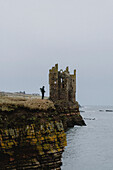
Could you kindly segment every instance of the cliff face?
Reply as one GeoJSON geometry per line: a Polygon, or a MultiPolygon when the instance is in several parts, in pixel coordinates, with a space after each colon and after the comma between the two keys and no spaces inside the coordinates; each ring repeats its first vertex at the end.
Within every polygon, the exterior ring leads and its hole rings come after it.
{"type": "Polygon", "coordinates": [[[72,102],[74,103],[70,102],[67,102],[63,100],[58,100],[60,101],[56,101],[54,104],[56,109],[59,114],[60,120],[62,120],[62,121],[64,128],[65,132],[68,128],[73,127],[75,126],[73,125],[77,125],[81,126],[86,125],[81,115],[80,115],[78,102],[72,102]]]}
{"type": "Polygon", "coordinates": [[[1,97],[0,100],[0,159],[0,165],[1,169],[60,169],[61,164],[61,159],[62,153],[66,144],[66,136],[64,130],[67,130],[68,127],[72,127],[76,124],[81,125],[85,125],[85,124],[77,109],[77,107],[72,109],[71,105],[65,106],[64,102],[59,104],[59,103],[54,104],[49,100],[32,99],[18,98],[1,97]],[[64,111],[63,108],[64,107],[64,111]]]}
{"type": "Polygon", "coordinates": [[[63,150],[66,145],[66,136],[64,132],[63,126],[61,121],[44,121],[44,122],[40,124],[38,123],[28,124],[26,127],[23,123],[23,127],[21,124],[21,127],[16,127],[5,129],[0,130],[0,141],[1,139],[0,146],[0,158],[1,156],[0,162],[0,166],[4,169],[34,169],[38,168],[43,169],[50,169],[59,168],[61,165],[61,157],[63,150]]]}

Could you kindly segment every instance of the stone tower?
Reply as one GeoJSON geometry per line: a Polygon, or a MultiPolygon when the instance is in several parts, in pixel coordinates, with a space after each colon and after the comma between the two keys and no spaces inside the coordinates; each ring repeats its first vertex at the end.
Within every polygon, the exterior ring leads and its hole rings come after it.
{"type": "Polygon", "coordinates": [[[72,76],[69,72],[68,67],[65,68],[67,69],[63,71],[63,70],[58,71],[58,64],[56,64],[55,67],[51,67],[53,68],[49,70],[49,77],[50,93],[50,99],[54,102],[60,100],[65,100],[67,102],[71,102],[75,103],[76,99],[75,97],[76,91],[76,70],[74,70],[74,74],[72,76]]]}

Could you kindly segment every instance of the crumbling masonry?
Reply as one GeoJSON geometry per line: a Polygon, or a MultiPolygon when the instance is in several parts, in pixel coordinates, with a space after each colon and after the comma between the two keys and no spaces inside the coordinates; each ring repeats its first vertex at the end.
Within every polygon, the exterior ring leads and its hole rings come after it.
{"type": "Polygon", "coordinates": [[[58,101],[59,100],[65,100],[66,102],[70,102],[75,103],[76,99],[75,97],[76,91],[76,70],[74,70],[74,74],[72,76],[69,72],[68,67],[65,68],[67,69],[63,71],[63,70],[58,71],[58,64],[56,64],[55,67],[51,67],[53,68],[49,70],[49,77],[50,93],[50,99],[54,102],[58,101]]]}

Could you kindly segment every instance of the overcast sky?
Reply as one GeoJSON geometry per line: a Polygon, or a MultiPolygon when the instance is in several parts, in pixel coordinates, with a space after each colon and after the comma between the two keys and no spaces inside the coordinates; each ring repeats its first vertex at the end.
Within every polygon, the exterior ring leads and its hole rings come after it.
{"type": "Polygon", "coordinates": [[[25,90],[28,93],[40,93],[39,88],[44,85],[46,86],[46,95],[50,94],[49,93],[48,77],[49,69],[57,63],[59,64],[59,69],[65,69],[66,66],[69,66],[71,74],[75,68],[77,71],[77,99],[80,104],[85,105],[113,105],[113,0],[0,0],[0,91],[7,91],[12,92],[25,90]]]}

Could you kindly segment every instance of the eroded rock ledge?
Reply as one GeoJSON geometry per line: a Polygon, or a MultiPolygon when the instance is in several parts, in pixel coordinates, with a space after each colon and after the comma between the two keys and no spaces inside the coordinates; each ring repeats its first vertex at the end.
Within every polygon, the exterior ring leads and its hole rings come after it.
{"type": "Polygon", "coordinates": [[[61,164],[61,159],[62,153],[66,144],[66,136],[64,131],[71,127],[75,125],[86,125],[82,118],[79,112],[78,104],[76,102],[75,104],[69,103],[65,103],[65,101],[58,101],[55,103],[49,100],[33,99],[27,99],[23,97],[22,98],[18,97],[18,98],[2,96],[0,98],[0,159],[0,165],[1,169],[56,169],[60,169],[61,164]]]}

